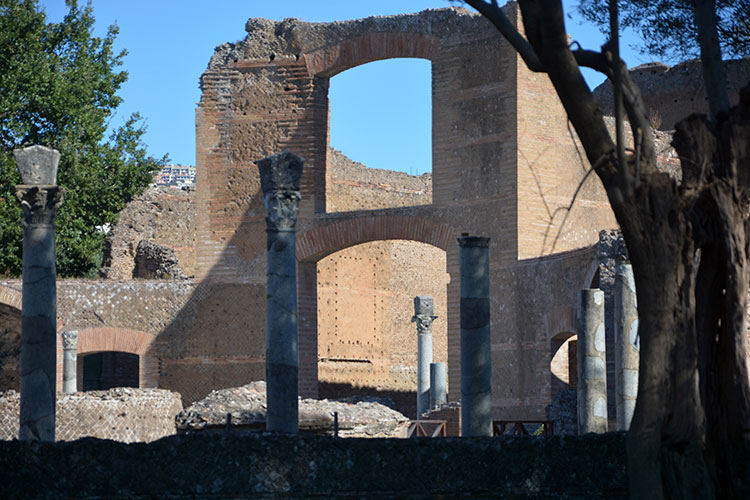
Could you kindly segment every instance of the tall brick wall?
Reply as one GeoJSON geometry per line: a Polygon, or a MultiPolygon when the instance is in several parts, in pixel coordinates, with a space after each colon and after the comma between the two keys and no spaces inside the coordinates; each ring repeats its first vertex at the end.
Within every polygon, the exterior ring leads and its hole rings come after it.
{"type": "MultiPolygon", "coordinates": [[[[343,359],[387,359],[385,338],[364,339],[359,325],[384,325],[378,303],[379,284],[366,282],[372,277],[370,253],[393,245],[385,240],[410,240],[429,244],[445,252],[446,291],[445,300],[446,351],[451,399],[459,398],[458,245],[454,239],[464,232],[491,237],[493,356],[495,383],[493,402],[497,416],[539,417],[551,396],[550,360],[554,351],[544,327],[544,315],[553,308],[575,304],[573,291],[560,292],[559,287],[581,287],[590,262],[576,251],[595,243],[599,228],[614,225],[600,185],[588,180],[567,218],[561,209],[571,204],[572,195],[588,168],[578,160],[562,109],[548,80],[529,73],[511,48],[486,20],[463,9],[446,9],[416,14],[332,23],[311,24],[292,19],[279,22],[252,18],[246,25],[247,36],[241,42],[219,46],[201,80],[203,95],[197,110],[198,277],[208,283],[236,283],[240,288],[264,286],[264,213],[254,161],[286,148],[306,158],[298,231],[300,385],[303,395],[315,396],[319,377],[335,379],[345,372],[330,365],[337,363],[349,364],[349,374],[363,372],[352,378],[377,384],[385,380],[379,371],[356,361],[331,362],[327,352],[338,342],[348,342],[343,359]],[[356,65],[391,57],[421,57],[432,61],[433,157],[431,199],[427,199],[390,175],[388,179],[352,179],[335,174],[335,153],[328,152],[328,82],[331,77],[356,65]],[[521,276],[535,284],[548,278],[550,294],[530,299],[521,285],[508,288],[521,276]],[[351,303],[340,317],[331,319],[329,295],[347,289],[351,303]],[[330,343],[331,331],[344,335],[330,343]],[[383,197],[371,197],[374,188],[383,197]]],[[[515,4],[505,7],[514,22],[519,21],[515,4]]],[[[373,274],[386,273],[385,263],[373,274]]],[[[398,338],[398,327],[388,334],[398,338]]]]}
{"type": "MultiPolygon", "coordinates": [[[[586,169],[578,161],[562,110],[548,81],[526,71],[513,50],[484,18],[456,8],[406,15],[326,24],[250,19],[245,40],[218,47],[201,79],[202,97],[196,112],[197,175],[195,280],[180,282],[78,282],[60,287],[60,326],[111,332],[101,338],[102,349],[113,344],[109,337],[136,342],[147,371],[141,379],[181,393],[185,402],[200,399],[212,389],[240,385],[264,377],[265,281],[265,216],[255,160],[286,148],[306,158],[297,243],[299,316],[300,389],[303,396],[317,396],[319,379],[402,389],[413,383],[415,356],[411,298],[418,293],[434,294],[441,318],[436,323],[435,358],[448,361],[450,399],[460,398],[458,235],[464,232],[491,237],[493,410],[497,418],[541,418],[555,388],[549,365],[557,348],[545,322],[549,311],[575,306],[575,292],[586,283],[597,225],[612,225],[600,186],[594,182],[585,185],[564,226],[558,208],[567,206],[586,169]],[[328,87],[331,76],[357,65],[391,57],[419,57],[432,61],[433,161],[430,191],[428,179],[343,165],[337,170],[338,157],[328,149],[328,87]],[[372,337],[366,336],[362,325],[375,329],[372,337]]],[[[513,21],[518,22],[515,3],[505,8],[513,21]]]]}
{"type": "Polygon", "coordinates": [[[323,394],[327,397],[347,395],[347,391],[396,397],[399,411],[414,416],[415,410],[417,371],[417,339],[416,328],[411,320],[414,313],[413,298],[417,295],[431,295],[435,300],[435,314],[439,316],[433,327],[433,361],[447,362],[446,284],[447,280],[444,251],[426,244],[399,240],[388,240],[362,244],[334,253],[318,262],[318,364],[319,382],[326,386],[323,394]]]}

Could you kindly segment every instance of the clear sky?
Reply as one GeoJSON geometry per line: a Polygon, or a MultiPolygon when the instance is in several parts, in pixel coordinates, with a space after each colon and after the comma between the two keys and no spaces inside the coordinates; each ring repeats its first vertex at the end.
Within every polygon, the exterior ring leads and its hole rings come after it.
{"type": "MultiPolygon", "coordinates": [[[[92,0],[96,22],[95,35],[103,37],[108,26],[116,22],[120,29],[115,48],[128,50],[123,67],[130,75],[119,94],[124,100],[111,124],[119,127],[132,112],[138,111],[146,120],[147,132],[144,138],[150,154],[157,157],[168,153],[173,164],[195,165],[195,107],[200,98],[199,79],[217,45],[242,39],[246,20],[252,16],[280,20],[290,17],[312,22],[356,19],[371,16],[417,12],[429,8],[443,8],[461,4],[444,0],[211,0],[92,0]]],[[[417,59],[394,59],[367,64],[344,72],[332,78],[329,96],[331,104],[331,145],[369,167],[393,169],[418,174],[431,170],[430,62],[417,59]]],[[[603,37],[596,28],[580,23],[574,8],[578,0],[564,0],[565,8],[573,17],[568,20],[567,32],[585,48],[598,48],[603,42],[603,37]]],[[[50,21],[59,22],[67,11],[64,0],[39,0],[50,21]]],[[[622,43],[624,58],[630,67],[648,61],[627,47],[635,40],[631,35],[622,43]]],[[[592,87],[604,79],[591,73],[586,75],[592,87]]]]}

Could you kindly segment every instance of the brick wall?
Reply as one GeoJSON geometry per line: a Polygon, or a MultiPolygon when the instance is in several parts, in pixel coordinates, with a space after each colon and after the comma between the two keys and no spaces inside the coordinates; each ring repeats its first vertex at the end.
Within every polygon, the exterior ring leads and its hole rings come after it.
{"type": "MultiPolygon", "coordinates": [[[[304,396],[316,396],[319,372],[322,378],[398,386],[397,378],[385,374],[402,363],[385,352],[390,338],[397,339],[411,304],[398,310],[399,326],[387,326],[377,296],[386,289],[367,281],[373,274],[369,251],[387,246],[355,247],[366,242],[405,239],[429,244],[445,252],[445,341],[451,399],[459,398],[459,304],[458,245],[454,239],[464,232],[491,237],[494,405],[498,418],[539,417],[551,396],[550,361],[554,352],[544,326],[544,315],[553,308],[573,304],[575,291],[559,290],[570,285],[578,290],[590,263],[576,251],[594,244],[599,228],[614,225],[602,188],[591,175],[567,217],[564,212],[587,168],[577,158],[564,113],[548,80],[526,71],[515,52],[484,18],[456,8],[334,24],[252,19],[246,24],[247,37],[239,43],[219,46],[201,80],[203,94],[196,113],[197,135],[198,277],[205,282],[263,288],[265,273],[264,213],[254,161],[286,148],[306,159],[298,224],[300,387],[304,396]],[[433,155],[431,198],[414,192],[417,181],[346,166],[351,172],[336,171],[338,156],[328,150],[328,82],[331,77],[358,64],[394,57],[420,57],[432,61],[433,155]],[[351,303],[332,319],[328,295],[347,290],[351,303]],[[521,278],[535,284],[547,280],[548,295],[530,298],[524,295],[535,291],[518,282],[521,278]],[[361,338],[360,325],[382,325],[375,338],[361,338]],[[340,361],[332,362],[328,350],[341,351],[340,361]],[[381,368],[374,368],[383,359],[390,360],[381,368]]],[[[386,262],[373,272],[376,278],[388,276],[386,262]]],[[[517,6],[505,7],[514,22],[518,22],[517,6]]],[[[252,316],[263,318],[260,304],[252,316]]]]}
{"type": "MultiPolygon", "coordinates": [[[[451,400],[460,396],[458,236],[463,232],[490,237],[493,350],[493,407],[497,418],[540,418],[553,393],[550,365],[555,349],[544,323],[547,312],[572,305],[588,271],[596,229],[614,224],[599,183],[588,180],[566,219],[564,211],[587,168],[578,162],[563,112],[547,79],[527,72],[512,49],[484,18],[454,7],[406,15],[333,23],[250,19],[245,40],[218,46],[201,80],[202,97],[196,112],[197,178],[195,280],[182,282],[63,282],[59,288],[61,327],[127,330],[151,336],[141,359],[151,359],[158,386],[181,392],[185,401],[200,399],[213,389],[244,384],[264,377],[265,283],[265,215],[255,160],[286,148],[305,158],[297,242],[301,395],[317,396],[319,368],[323,378],[404,388],[413,362],[410,296],[422,293],[424,283],[444,310],[437,323],[436,358],[447,358],[451,400]],[[329,150],[328,80],[343,70],[375,60],[396,57],[421,57],[432,62],[433,158],[430,193],[427,180],[346,165],[337,171],[338,156],[329,150]],[[326,296],[339,290],[357,303],[343,305],[345,316],[332,319],[326,296]],[[342,351],[346,371],[331,367],[327,350],[342,351]],[[382,363],[380,368],[356,372],[353,359],[382,363]],[[375,325],[375,337],[360,337],[359,325],[375,325]],[[388,258],[373,264],[376,252],[390,253],[388,258]]],[[[505,7],[513,22],[518,22],[516,5],[505,7]]]]}

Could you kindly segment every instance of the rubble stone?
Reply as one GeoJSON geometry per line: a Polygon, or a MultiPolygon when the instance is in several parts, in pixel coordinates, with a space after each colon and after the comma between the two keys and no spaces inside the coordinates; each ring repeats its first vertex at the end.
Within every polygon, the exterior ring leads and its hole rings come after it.
{"type": "Polygon", "coordinates": [[[175,251],[171,248],[157,244],[148,240],[141,240],[138,244],[135,256],[135,266],[133,270],[133,278],[160,279],[187,279],[181,268],[175,251]]]}
{"type": "MultiPolygon", "coordinates": [[[[348,398],[340,400],[329,400],[299,399],[299,431],[330,435],[334,434],[334,412],[338,413],[339,437],[404,437],[408,426],[408,418],[396,411],[389,408],[374,398],[348,398]]],[[[195,403],[178,414],[176,418],[177,431],[188,433],[194,431],[226,428],[227,414],[231,414],[231,424],[233,429],[263,430],[266,418],[266,384],[262,381],[256,381],[244,386],[213,391],[204,399],[195,403]]]]}
{"type": "MultiPolygon", "coordinates": [[[[183,409],[179,393],[158,389],[114,388],[106,391],[91,391],[66,394],[59,391],[56,395],[56,419],[55,440],[60,441],[71,441],[86,437],[92,437],[128,443],[137,442],[150,442],[175,433],[174,418],[183,409]]],[[[0,392],[0,440],[12,440],[18,437],[20,399],[18,391],[10,391],[0,392]]]]}

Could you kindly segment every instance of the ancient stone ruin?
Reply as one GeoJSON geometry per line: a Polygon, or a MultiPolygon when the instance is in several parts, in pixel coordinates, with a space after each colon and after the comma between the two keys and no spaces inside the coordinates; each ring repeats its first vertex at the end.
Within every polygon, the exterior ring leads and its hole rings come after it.
{"type": "MultiPolygon", "coordinates": [[[[617,226],[601,186],[581,162],[563,110],[545,76],[529,72],[486,19],[454,7],[405,15],[329,23],[249,19],[242,41],[217,47],[201,79],[202,97],[197,109],[197,190],[150,189],[125,208],[111,234],[104,279],[57,281],[55,366],[49,365],[60,389],[64,382],[63,331],[78,331],[76,390],[88,383],[160,388],[179,393],[185,406],[201,400],[213,391],[266,379],[267,250],[264,194],[255,161],[286,150],[305,159],[296,224],[296,265],[299,396],[335,398],[353,394],[391,397],[402,414],[417,417],[418,341],[412,320],[414,296],[433,296],[435,321],[432,332],[433,361],[447,366],[447,408],[455,408],[462,395],[460,237],[463,232],[488,238],[490,417],[501,420],[553,420],[568,429],[577,412],[569,396],[579,388],[576,308],[580,289],[599,288],[604,296],[607,429],[615,429],[617,395],[615,287],[616,266],[626,260],[611,229],[617,226]],[[432,62],[433,172],[419,177],[360,166],[328,146],[328,88],[336,74],[371,61],[397,57],[419,57],[432,62]]],[[[24,286],[21,280],[0,281],[0,381],[3,389],[20,389],[18,370],[24,286]]],[[[669,69],[637,68],[665,125],[673,108],[700,94],[690,86],[680,95],[679,70],[699,80],[692,65],[669,69]]],[[[669,131],[656,131],[661,168],[679,178],[679,163],[669,148],[669,131]]],[[[516,6],[505,7],[517,23],[516,6]]]]}
{"type": "MultiPolygon", "coordinates": [[[[405,437],[409,420],[405,416],[376,400],[356,398],[349,398],[342,400],[326,400],[302,399],[298,401],[299,413],[299,432],[342,437],[405,437]]],[[[214,391],[205,398],[189,406],[179,413],[176,418],[177,431],[183,433],[210,432],[249,432],[265,430],[267,421],[266,398],[266,383],[259,381],[240,387],[214,391]]]]}

